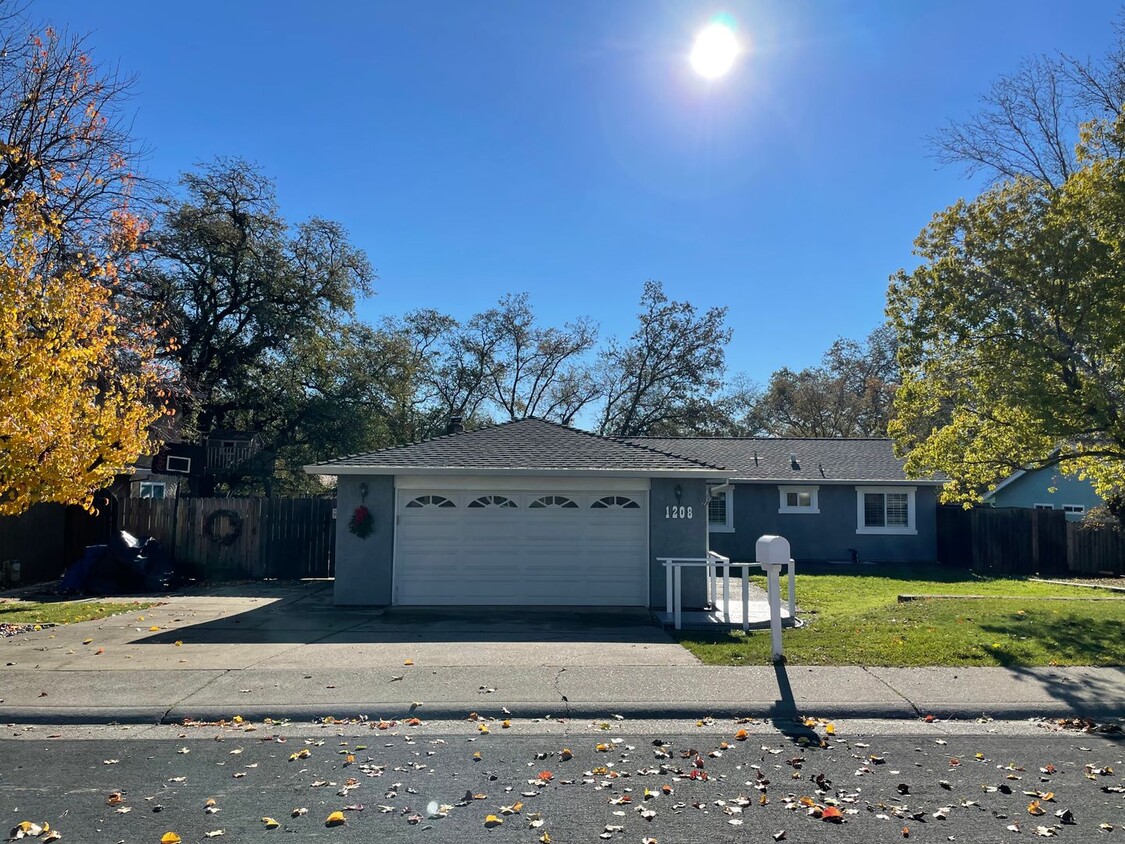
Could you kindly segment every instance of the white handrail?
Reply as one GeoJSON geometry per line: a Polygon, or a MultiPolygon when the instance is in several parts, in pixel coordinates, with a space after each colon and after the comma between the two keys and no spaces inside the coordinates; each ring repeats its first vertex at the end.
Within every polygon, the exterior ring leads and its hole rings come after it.
{"type": "MultiPolygon", "coordinates": [[[[675,630],[682,628],[682,587],[681,570],[685,567],[705,567],[708,580],[708,593],[711,604],[715,607],[718,573],[719,567],[723,569],[723,620],[730,624],[730,598],[729,581],[731,562],[729,558],[709,550],[704,558],[657,557],[666,569],[666,611],[673,617],[675,630]]],[[[742,570],[743,599],[742,626],[745,633],[749,630],[749,567],[754,566],[762,569],[767,576],[768,600],[770,608],[772,657],[776,660],[782,658],[781,634],[781,615],[778,576],[781,566],[786,566],[788,585],[788,608],[790,619],[796,619],[794,560],[779,563],[741,562],[736,564],[742,570]]]]}
{"type": "MultiPolygon", "coordinates": [[[[664,565],[666,572],[666,611],[673,617],[675,629],[682,629],[682,585],[681,570],[685,567],[705,567],[708,584],[708,596],[712,606],[717,604],[717,591],[718,571],[722,567],[723,575],[723,619],[730,624],[730,571],[731,563],[730,558],[709,550],[705,558],[660,557],[656,559],[664,565]]],[[[743,593],[743,613],[742,626],[744,631],[749,631],[749,581],[747,568],[743,567],[742,571],[743,593]]]]}

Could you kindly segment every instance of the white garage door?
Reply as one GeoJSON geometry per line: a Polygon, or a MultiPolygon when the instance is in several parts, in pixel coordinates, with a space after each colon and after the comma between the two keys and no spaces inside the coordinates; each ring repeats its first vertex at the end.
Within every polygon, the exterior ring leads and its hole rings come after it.
{"type": "Polygon", "coordinates": [[[398,490],[394,572],[395,604],[452,605],[475,604],[648,606],[648,512],[646,492],[509,491],[486,489],[472,491],[398,490]]]}

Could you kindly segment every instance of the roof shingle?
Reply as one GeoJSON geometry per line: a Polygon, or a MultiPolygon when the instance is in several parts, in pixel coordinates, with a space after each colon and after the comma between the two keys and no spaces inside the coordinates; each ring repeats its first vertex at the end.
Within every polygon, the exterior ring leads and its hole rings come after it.
{"type": "Polygon", "coordinates": [[[636,437],[621,440],[638,445],[643,445],[668,453],[723,466],[731,477],[744,480],[789,481],[797,483],[829,480],[850,481],[906,481],[902,460],[894,456],[891,440],[885,439],[743,438],[716,438],[688,437],[680,438],[636,437]]]}
{"type": "Polygon", "coordinates": [[[633,472],[666,471],[721,472],[721,467],[690,457],[672,455],[646,444],[606,438],[565,426],[536,419],[525,419],[491,427],[447,435],[426,441],[328,461],[306,468],[327,475],[340,468],[369,468],[376,472],[390,469],[419,470],[436,469],[495,470],[503,469],[553,471],[581,470],[633,472]]]}
{"type": "Polygon", "coordinates": [[[305,468],[314,474],[334,474],[338,472],[407,473],[478,471],[493,473],[502,471],[664,473],[688,472],[738,480],[805,483],[828,481],[902,482],[908,480],[903,470],[903,461],[894,456],[890,439],[850,439],[658,437],[607,438],[551,422],[531,418],[354,456],[342,457],[305,468]]]}

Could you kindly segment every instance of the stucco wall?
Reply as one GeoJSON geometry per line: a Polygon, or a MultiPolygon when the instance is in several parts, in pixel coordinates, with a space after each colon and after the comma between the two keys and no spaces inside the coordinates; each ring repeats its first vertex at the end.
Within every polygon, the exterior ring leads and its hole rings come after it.
{"type": "MultiPolygon", "coordinates": [[[[704,480],[679,480],[655,477],[651,482],[650,497],[650,606],[661,610],[665,607],[666,585],[665,569],[658,557],[704,558],[706,550],[707,529],[706,486],[704,480]],[[692,518],[668,518],[673,506],[691,507],[692,518]],[[678,484],[682,490],[678,499],[674,492],[678,484]]],[[[706,599],[706,580],[702,568],[684,570],[682,577],[682,606],[686,608],[701,607],[706,599]]]]}
{"type": "Polygon", "coordinates": [[[780,500],[777,484],[735,484],[733,497],[734,533],[711,532],[710,536],[711,548],[736,560],[754,560],[755,542],[760,535],[778,534],[789,540],[794,560],[845,561],[850,559],[849,549],[857,549],[861,560],[883,562],[928,562],[936,559],[936,489],[929,486],[916,486],[916,535],[879,535],[857,534],[857,495],[855,486],[821,484],[818,491],[819,514],[783,514],[778,512],[780,500]]]}
{"type": "MultiPolygon", "coordinates": [[[[1094,492],[1091,482],[1063,474],[1055,470],[1039,470],[1025,474],[1000,490],[992,497],[991,502],[997,507],[1014,507],[1031,508],[1038,504],[1053,504],[1055,509],[1061,509],[1063,505],[1082,505],[1088,510],[1103,503],[1101,498],[1094,492]]],[[[1079,514],[1067,514],[1068,519],[1079,520],[1083,517],[1079,514]]]]}
{"type": "Polygon", "coordinates": [[[394,485],[393,476],[368,476],[342,475],[338,477],[337,498],[336,547],[334,598],[336,605],[389,605],[391,600],[393,548],[395,514],[394,485]],[[352,513],[361,502],[359,483],[366,483],[368,488],[366,500],[362,501],[372,514],[374,521],[374,531],[363,540],[349,531],[348,524],[352,513]]]}

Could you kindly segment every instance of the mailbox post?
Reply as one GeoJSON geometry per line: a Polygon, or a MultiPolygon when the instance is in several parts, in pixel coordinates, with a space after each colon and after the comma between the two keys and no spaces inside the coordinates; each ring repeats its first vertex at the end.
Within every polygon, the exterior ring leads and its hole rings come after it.
{"type": "MultiPolygon", "coordinates": [[[[771,659],[776,662],[782,659],[782,627],[779,578],[782,566],[791,567],[792,563],[790,545],[784,537],[771,535],[762,535],[756,542],[756,561],[766,573],[768,598],[770,611],[771,649],[771,659]]],[[[792,593],[792,577],[790,583],[790,605],[794,599],[792,593]]]]}

